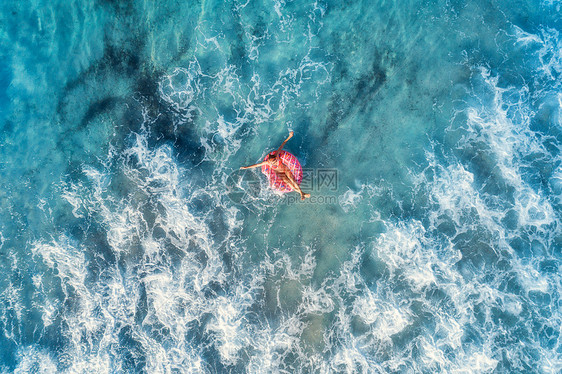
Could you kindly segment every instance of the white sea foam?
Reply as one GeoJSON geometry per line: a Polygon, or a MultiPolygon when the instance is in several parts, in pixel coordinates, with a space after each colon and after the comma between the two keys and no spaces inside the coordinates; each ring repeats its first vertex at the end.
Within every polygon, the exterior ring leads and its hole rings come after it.
{"type": "Polygon", "coordinates": [[[300,335],[305,325],[296,315],[288,318],[282,318],[277,327],[272,327],[268,325],[262,326],[254,332],[252,337],[253,347],[256,351],[250,358],[247,367],[248,373],[278,372],[287,373],[291,372],[290,368],[285,369],[283,366],[283,360],[289,353],[300,353],[300,335]]]}
{"type": "Polygon", "coordinates": [[[301,306],[306,313],[320,313],[320,314],[333,312],[334,308],[334,303],[327,291],[324,287],[316,290],[309,286],[303,287],[302,296],[303,301],[301,306]]]}
{"type": "MultiPolygon", "coordinates": [[[[513,195],[514,199],[513,209],[517,212],[519,223],[522,227],[538,227],[551,225],[557,220],[555,212],[549,200],[543,195],[542,191],[538,191],[529,184],[525,172],[528,168],[526,159],[531,159],[539,156],[545,158],[552,157],[543,144],[540,137],[530,129],[532,112],[529,108],[528,89],[525,87],[520,90],[514,87],[502,88],[498,86],[498,78],[491,76],[488,70],[481,69],[481,77],[492,94],[492,99],[489,104],[480,108],[471,108],[467,110],[468,118],[467,124],[468,135],[462,140],[467,144],[485,144],[485,152],[496,161],[497,168],[503,180],[514,189],[513,195]]],[[[495,198],[490,195],[486,198],[495,198]]]]}
{"type": "Polygon", "coordinates": [[[385,233],[383,233],[374,245],[377,254],[385,263],[388,269],[393,277],[398,271],[417,291],[421,289],[435,283],[436,281],[432,265],[436,265],[441,262],[435,257],[435,253],[429,250],[424,240],[425,230],[420,222],[413,222],[410,224],[401,225],[395,228],[391,228],[385,233]],[[408,269],[405,273],[402,271],[408,269]]]}
{"type": "MultiPolygon", "coordinates": [[[[517,229],[538,230],[536,248],[549,248],[548,232],[559,225],[559,220],[550,201],[532,187],[521,165],[525,165],[525,158],[535,154],[550,155],[530,128],[530,113],[526,113],[525,88],[514,105],[521,108],[514,111],[505,106],[504,97],[513,97],[514,88],[506,89],[497,87],[498,81],[483,71],[482,77],[492,92],[492,106],[468,109],[467,134],[459,143],[460,147],[485,144],[484,152],[492,155],[498,164],[501,178],[514,188],[513,203],[507,205],[497,204],[493,196],[482,192],[472,172],[458,161],[446,166],[437,161],[433,153],[427,152],[428,168],[422,173],[411,175],[416,190],[426,190],[430,201],[429,221],[424,224],[415,220],[393,223],[385,222],[386,230],[373,244],[373,253],[378,260],[382,260],[392,283],[397,284],[405,279],[410,297],[423,303],[433,322],[431,331],[417,336],[399,353],[394,351],[393,359],[385,360],[383,365],[388,370],[404,370],[409,349],[416,345],[418,359],[408,367],[415,371],[490,372],[497,368],[501,358],[497,353],[495,338],[504,336],[510,332],[489,325],[497,308],[513,316],[520,316],[531,295],[549,295],[559,281],[541,273],[537,268],[537,263],[518,258],[510,244],[521,232],[507,230],[502,220],[509,208],[518,211],[517,229]],[[487,279],[485,275],[477,272],[467,277],[466,272],[461,273],[456,266],[464,257],[456,247],[457,238],[469,231],[492,233],[494,240],[491,246],[496,256],[507,253],[509,265],[523,291],[498,289],[505,273],[501,272],[487,279]],[[425,300],[431,289],[439,289],[450,303],[446,310],[425,300]],[[480,344],[468,344],[464,342],[467,327],[478,331],[478,335],[484,339],[480,344]],[[438,226],[451,223],[455,230],[447,232],[448,238],[440,240],[438,226]],[[483,313],[486,324],[478,322],[483,313]],[[517,115],[518,122],[514,122],[513,113],[517,115]]],[[[375,302],[380,296],[383,279],[379,280],[376,290],[362,291],[366,294],[356,299],[356,313],[365,323],[383,326],[388,334],[386,340],[391,347],[395,343],[387,338],[392,334],[402,331],[420,317],[408,309],[385,306],[386,298],[375,302]]],[[[370,370],[375,370],[374,365],[362,360],[356,349],[350,351],[349,344],[347,349],[339,353],[339,365],[358,371],[371,365],[370,370]]],[[[503,348],[517,367],[522,368],[530,364],[528,355],[520,348],[509,350],[503,348]]],[[[348,337],[349,341],[369,347],[379,354],[384,353],[383,345],[367,340],[368,333],[358,338],[348,337]]],[[[350,190],[341,200],[353,206],[352,200],[365,199],[363,190],[356,193],[350,190]]],[[[550,363],[550,351],[542,349],[536,336],[527,336],[540,353],[550,363]]],[[[348,290],[360,290],[360,277],[347,275],[348,290]]],[[[350,322],[343,317],[338,324],[339,331],[347,331],[350,322]]]]}
{"type": "Polygon", "coordinates": [[[24,307],[21,301],[21,294],[22,290],[20,287],[16,287],[11,281],[3,290],[0,294],[0,319],[4,327],[2,332],[5,338],[17,344],[17,338],[22,327],[18,322],[22,320],[24,309],[24,307]],[[14,322],[10,321],[11,316],[15,317],[14,322]]]}
{"type": "Polygon", "coordinates": [[[390,336],[402,331],[406,326],[410,324],[410,320],[409,316],[398,308],[379,298],[372,292],[366,290],[366,295],[357,298],[353,305],[352,315],[360,317],[364,323],[372,326],[373,332],[378,339],[390,339],[390,336]]]}
{"type": "MultiPolygon", "coordinates": [[[[376,197],[380,197],[382,193],[384,188],[380,186],[376,186],[368,183],[362,183],[356,180],[356,188],[354,189],[349,188],[341,195],[338,198],[339,203],[343,210],[347,213],[354,210],[365,200],[370,200],[376,197]]],[[[376,219],[380,218],[377,211],[373,210],[371,215],[371,219],[376,219]]]]}
{"type": "MultiPolygon", "coordinates": [[[[535,251],[537,257],[548,258],[553,251],[551,238],[560,228],[559,216],[554,206],[556,202],[533,183],[532,160],[539,159],[555,162],[555,157],[543,143],[544,137],[532,129],[533,100],[527,87],[500,87],[499,77],[493,77],[487,69],[480,69],[475,89],[486,91],[477,93],[482,105],[471,105],[465,109],[467,121],[464,135],[457,145],[460,149],[477,150],[473,157],[482,163],[493,162],[491,169],[496,174],[487,178],[498,178],[513,191],[508,199],[499,199],[476,178],[480,164],[448,159],[438,161],[432,151],[426,154],[429,167],[422,173],[411,173],[416,189],[426,189],[430,202],[429,221],[423,225],[414,221],[387,225],[387,231],[376,241],[373,250],[389,269],[391,278],[400,276],[409,281],[409,287],[417,295],[435,287],[447,295],[448,308],[432,311],[433,325],[430,334],[422,334],[417,338],[418,358],[415,369],[452,372],[491,372],[497,369],[503,359],[499,352],[509,359],[514,368],[536,367],[525,348],[498,346],[497,339],[511,338],[512,331],[496,325],[498,318],[519,318],[517,326],[527,332],[518,337],[535,350],[546,363],[545,367],[559,367],[559,360],[552,360],[552,350],[543,348],[544,341],[533,330],[527,330],[525,312],[530,304],[543,309],[542,303],[552,304],[551,295],[556,294],[560,279],[539,271],[538,262],[526,258],[528,249],[535,251]],[[489,247],[493,258],[500,258],[508,269],[494,270],[495,259],[478,269],[466,270],[463,255],[474,256],[473,252],[457,249],[458,242],[466,233],[490,235],[489,247]],[[474,330],[481,341],[467,344],[464,339],[474,330]],[[516,219],[506,227],[504,218],[514,211],[516,219]],[[529,243],[528,248],[514,245],[523,236],[529,243]],[[439,238],[441,225],[448,225],[445,240],[439,238]],[[514,280],[515,287],[504,286],[514,280]],[[455,355],[445,354],[451,349],[455,350],[455,355]]],[[[551,35],[556,41],[559,37],[547,30],[549,36],[527,34],[518,29],[517,38],[522,46],[538,45],[538,72],[548,80],[559,74],[556,53],[545,53],[559,42],[547,41],[551,35]]],[[[556,171],[551,178],[550,187],[556,186],[556,171]]],[[[550,326],[551,320],[539,318],[545,324],[550,326]]],[[[427,309],[431,310],[437,306],[427,303],[427,309]]],[[[552,94],[545,91],[541,97],[552,94]]]]}
{"type": "Polygon", "coordinates": [[[519,27],[514,26],[516,42],[527,47],[538,47],[537,53],[539,62],[539,67],[538,71],[550,80],[554,81],[558,80],[557,86],[560,86],[559,79],[562,73],[562,38],[561,38],[558,30],[551,28],[541,28],[537,34],[527,33],[519,27]]]}
{"type": "Polygon", "coordinates": [[[195,60],[190,62],[188,68],[183,68],[179,67],[174,69],[171,73],[165,75],[159,83],[159,91],[160,97],[174,109],[182,122],[186,121],[192,118],[193,114],[197,108],[194,102],[201,92],[201,86],[200,81],[202,74],[201,69],[196,59],[195,60]]]}
{"type": "MultiPolygon", "coordinates": [[[[263,278],[255,274],[223,295],[216,295],[209,288],[210,284],[227,288],[227,276],[219,247],[224,244],[225,248],[240,251],[229,231],[240,228],[239,210],[233,207],[225,207],[224,216],[227,232],[220,243],[213,240],[216,233],[209,226],[216,218],[206,221],[210,211],[204,210],[194,213],[190,207],[191,201],[210,201],[213,205],[220,201],[220,196],[211,190],[195,189],[186,195],[191,186],[185,179],[185,170],[180,168],[172,158],[170,147],[165,145],[153,150],[149,149],[145,135],[137,134],[133,144],[112,162],[120,166],[119,172],[126,178],[123,182],[129,192],[118,200],[107,193],[107,187],[111,185],[112,174],[89,167],[83,168],[89,183],[69,184],[65,193],[79,210],[95,217],[105,229],[108,243],[117,256],[136,258],[140,250],[140,262],[125,266],[126,270],[122,276],[113,269],[108,269],[93,287],[85,287],[83,268],[86,264],[79,251],[70,246],[66,252],[60,252],[59,246],[43,244],[37,246],[36,252],[42,255],[48,267],[59,267],[71,253],[76,272],[64,277],[65,281],[80,290],[84,300],[97,300],[83,310],[102,310],[105,318],[111,318],[112,323],[106,327],[102,341],[115,342],[120,331],[113,329],[118,325],[129,326],[131,338],[139,344],[146,359],[146,369],[151,372],[166,372],[175,369],[185,372],[204,372],[208,370],[198,351],[187,337],[207,317],[204,331],[216,348],[224,365],[235,365],[240,357],[240,351],[252,345],[252,337],[257,329],[246,321],[247,309],[254,303],[255,293],[260,289],[263,278]],[[140,325],[135,324],[135,307],[139,302],[142,287],[146,295],[146,311],[140,325]],[[144,205],[149,200],[156,214],[150,221],[146,216],[144,205]],[[172,263],[169,250],[178,251],[179,259],[172,263]],[[164,330],[164,336],[155,339],[154,334],[164,330]]],[[[99,359],[98,368],[119,367],[123,362],[99,359]]],[[[80,334],[80,328],[71,324],[72,334],[80,334]]],[[[74,368],[83,365],[85,361],[71,363],[74,368]]],[[[88,331],[97,329],[92,323],[88,331]]]]}
{"type": "Polygon", "coordinates": [[[58,372],[56,362],[49,353],[34,346],[26,347],[19,350],[17,360],[18,364],[13,372],[15,374],[26,374],[30,373],[45,374],[50,374],[58,372]]]}
{"type": "MultiPolygon", "coordinates": [[[[60,352],[58,362],[70,372],[81,372],[85,370],[91,370],[99,372],[111,372],[110,349],[117,336],[112,337],[110,332],[115,322],[115,318],[107,308],[107,298],[100,292],[91,288],[86,279],[87,273],[87,263],[82,249],[78,247],[66,237],[62,237],[50,243],[38,242],[32,246],[32,254],[41,258],[42,262],[47,266],[60,281],[61,288],[67,302],[71,302],[71,308],[61,303],[51,305],[43,310],[43,320],[47,328],[52,322],[51,317],[55,313],[63,317],[67,328],[60,332],[67,341],[64,352],[60,352]]],[[[40,287],[40,293],[47,300],[53,291],[40,287]]],[[[129,300],[128,307],[134,310],[135,300],[129,300]]]]}
{"type": "Polygon", "coordinates": [[[350,189],[349,189],[339,198],[339,202],[342,208],[346,213],[355,208],[356,208],[357,204],[361,202],[362,198],[361,194],[362,190],[356,192],[350,189]]]}

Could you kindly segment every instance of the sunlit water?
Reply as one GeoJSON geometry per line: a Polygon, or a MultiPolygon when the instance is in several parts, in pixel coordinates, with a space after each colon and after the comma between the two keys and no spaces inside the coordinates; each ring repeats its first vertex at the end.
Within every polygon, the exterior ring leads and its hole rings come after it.
{"type": "Polygon", "coordinates": [[[0,5],[0,371],[22,373],[115,373],[119,372],[190,373],[557,373],[562,371],[562,221],[562,4],[559,0],[527,1],[282,1],[126,1],[5,0],[0,5]],[[314,197],[302,203],[294,193],[281,196],[270,190],[259,170],[239,172],[238,167],[258,162],[292,131],[296,132],[285,148],[298,157],[305,169],[304,189],[314,197]]]}

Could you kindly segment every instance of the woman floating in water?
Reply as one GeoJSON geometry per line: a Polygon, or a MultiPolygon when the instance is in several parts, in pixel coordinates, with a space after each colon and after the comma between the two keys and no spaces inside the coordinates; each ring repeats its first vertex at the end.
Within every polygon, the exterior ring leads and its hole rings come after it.
{"type": "Polygon", "coordinates": [[[268,154],[263,162],[249,166],[239,168],[242,169],[247,169],[259,167],[262,167],[262,172],[267,175],[272,187],[274,183],[278,190],[286,192],[292,190],[297,192],[301,195],[301,200],[310,197],[310,194],[302,192],[299,185],[300,181],[302,178],[302,172],[298,160],[291,154],[281,150],[294,133],[291,131],[288,137],[277,150],[268,154]],[[300,175],[296,178],[291,170],[291,166],[295,170],[299,171],[300,175]],[[287,165],[288,160],[293,165],[287,165]],[[275,182],[280,182],[278,186],[275,182]]]}

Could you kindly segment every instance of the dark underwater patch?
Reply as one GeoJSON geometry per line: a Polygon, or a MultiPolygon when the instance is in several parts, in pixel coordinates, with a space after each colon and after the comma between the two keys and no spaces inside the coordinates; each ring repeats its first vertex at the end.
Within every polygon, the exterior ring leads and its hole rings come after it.
{"type": "Polygon", "coordinates": [[[85,127],[90,121],[93,118],[99,114],[112,109],[122,100],[117,97],[107,97],[95,102],[91,104],[83,117],[79,128],[85,127]]]}
{"type": "MultiPolygon", "coordinates": [[[[127,146],[127,138],[131,132],[140,132],[144,123],[143,110],[148,118],[153,120],[149,127],[149,147],[156,147],[165,143],[171,144],[175,150],[174,154],[181,162],[198,163],[204,156],[204,150],[189,129],[190,122],[184,126],[176,126],[172,108],[159,98],[159,82],[163,73],[154,69],[151,63],[143,60],[140,54],[144,47],[146,31],[137,31],[131,30],[132,39],[123,45],[115,45],[106,37],[103,57],[65,86],[63,98],[58,102],[57,113],[70,134],[80,131],[89,131],[88,127],[96,121],[111,121],[115,123],[112,144],[117,147],[118,152],[127,146]],[[130,97],[112,95],[109,89],[117,80],[131,87],[130,97]],[[88,103],[77,103],[70,99],[85,91],[85,97],[93,97],[95,101],[88,103]],[[83,112],[80,119],[74,119],[79,112],[83,112]],[[101,96],[95,92],[108,94],[101,96]],[[83,110],[82,106],[88,109],[83,110]]],[[[68,137],[59,142],[59,147],[66,149],[70,147],[68,137]]],[[[84,159],[78,152],[70,152],[68,157],[84,159]]],[[[181,59],[185,51],[181,52],[175,58],[181,59]]]]}
{"type": "Polygon", "coordinates": [[[9,86],[12,80],[12,74],[11,70],[5,62],[7,61],[6,56],[0,56],[0,72],[0,119],[4,113],[5,109],[8,105],[9,99],[7,92],[9,86]]]}
{"type": "Polygon", "coordinates": [[[97,0],[97,3],[103,6],[110,8],[117,13],[127,15],[132,13],[133,9],[133,1],[135,0],[97,0]]]}
{"type": "Polygon", "coordinates": [[[321,137],[315,147],[320,147],[326,144],[331,135],[346,121],[357,113],[367,113],[371,111],[372,106],[376,104],[377,95],[387,80],[387,74],[385,69],[381,66],[377,64],[378,59],[376,58],[370,70],[355,79],[351,77],[345,65],[339,63],[335,65],[334,74],[336,78],[332,81],[333,89],[333,93],[330,99],[329,110],[326,116],[325,123],[325,127],[321,137]]]}

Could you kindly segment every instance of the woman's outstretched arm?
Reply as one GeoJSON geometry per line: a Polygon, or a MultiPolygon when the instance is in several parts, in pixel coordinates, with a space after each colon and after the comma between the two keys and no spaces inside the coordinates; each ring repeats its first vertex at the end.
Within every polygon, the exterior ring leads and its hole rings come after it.
{"type": "Polygon", "coordinates": [[[274,157],[275,157],[280,153],[282,149],[289,139],[291,139],[294,134],[294,133],[292,130],[289,134],[289,136],[287,138],[275,152],[274,157]]]}
{"type": "Polygon", "coordinates": [[[247,169],[259,167],[263,165],[267,164],[267,161],[263,161],[257,164],[252,165],[243,167],[240,167],[241,171],[243,169],[247,169]]]}

